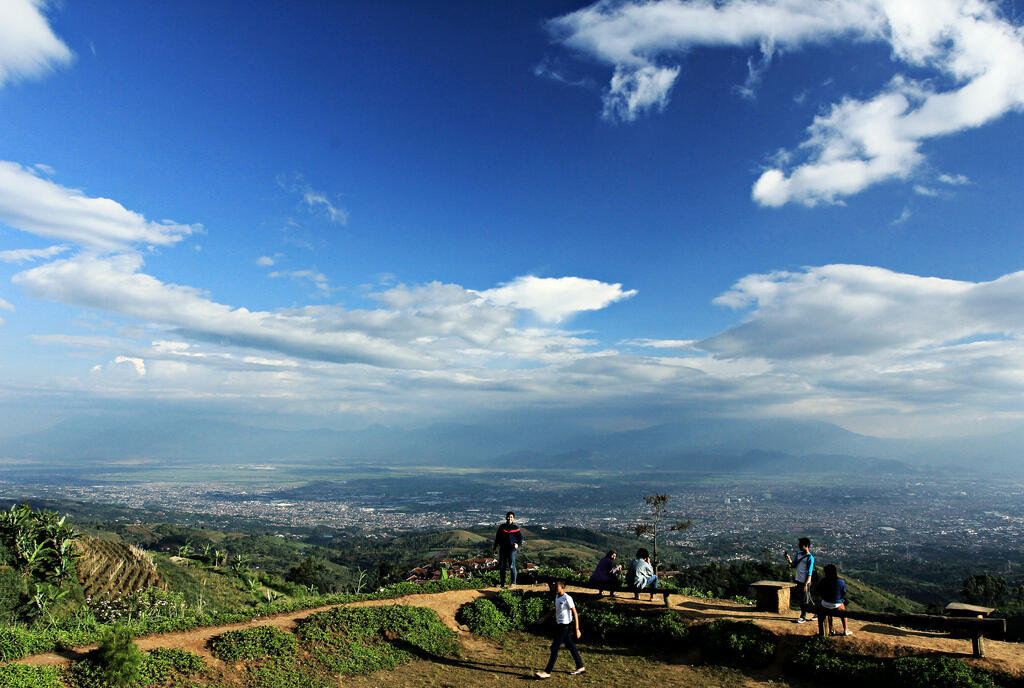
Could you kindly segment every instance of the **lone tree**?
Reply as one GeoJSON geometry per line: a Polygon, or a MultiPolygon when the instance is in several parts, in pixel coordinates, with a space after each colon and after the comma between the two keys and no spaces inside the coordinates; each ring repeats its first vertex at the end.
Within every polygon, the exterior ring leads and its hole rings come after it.
{"type": "Polygon", "coordinates": [[[632,529],[638,537],[652,539],[653,549],[652,557],[654,570],[658,570],[657,546],[659,533],[670,531],[683,531],[691,526],[691,520],[679,520],[669,513],[668,503],[669,495],[661,493],[645,496],[643,500],[649,509],[648,513],[640,517],[639,521],[632,529]]]}

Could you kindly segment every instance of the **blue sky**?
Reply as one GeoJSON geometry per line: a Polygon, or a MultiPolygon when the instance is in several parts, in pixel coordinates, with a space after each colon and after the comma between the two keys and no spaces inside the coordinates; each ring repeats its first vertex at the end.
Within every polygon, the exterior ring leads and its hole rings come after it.
{"type": "Polygon", "coordinates": [[[565,3],[304,2],[123,4],[9,0],[0,17],[0,194],[0,396],[7,435],[79,414],[146,404],[294,426],[415,425],[508,409],[571,411],[622,425],[653,423],[688,413],[823,419],[868,434],[904,436],[977,432],[1020,424],[1024,386],[1024,273],[1020,182],[1024,168],[1024,30],[1012,4],[959,0],[758,0],[565,3]]]}

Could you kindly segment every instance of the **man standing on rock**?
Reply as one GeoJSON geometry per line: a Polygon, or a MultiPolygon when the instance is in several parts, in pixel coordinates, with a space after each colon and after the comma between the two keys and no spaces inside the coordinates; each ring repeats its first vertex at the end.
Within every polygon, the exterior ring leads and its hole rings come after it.
{"type": "Polygon", "coordinates": [[[523,540],[521,530],[515,523],[515,512],[509,511],[506,515],[506,521],[498,527],[493,547],[498,550],[499,555],[498,564],[501,588],[505,588],[506,567],[511,568],[511,585],[517,585],[517,575],[516,560],[518,550],[523,540]]]}

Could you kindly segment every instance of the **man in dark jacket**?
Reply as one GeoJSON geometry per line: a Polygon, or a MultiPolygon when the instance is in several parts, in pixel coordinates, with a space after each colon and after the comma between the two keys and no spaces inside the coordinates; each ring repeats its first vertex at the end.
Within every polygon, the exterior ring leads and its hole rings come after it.
{"type": "Polygon", "coordinates": [[[515,523],[515,513],[510,511],[506,515],[506,521],[498,527],[494,543],[494,549],[498,550],[499,555],[498,564],[501,587],[505,587],[506,567],[511,568],[511,585],[516,585],[517,579],[516,556],[523,539],[520,528],[515,523]]]}

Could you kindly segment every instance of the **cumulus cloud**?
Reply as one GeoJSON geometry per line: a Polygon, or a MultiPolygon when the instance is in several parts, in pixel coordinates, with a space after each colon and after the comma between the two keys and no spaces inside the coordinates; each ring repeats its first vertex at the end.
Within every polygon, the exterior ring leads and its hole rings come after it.
{"type": "Polygon", "coordinates": [[[67,251],[70,247],[66,245],[56,245],[40,249],[16,249],[0,251],[0,262],[19,263],[30,261],[47,259],[67,251]]]}
{"type": "Polygon", "coordinates": [[[34,175],[31,171],[13,162],[0,161],[0,222],[26,232],[49,238],[70,241],[85,247],[102,250],[115,250],[137,244],[172,245],[197,230],[199,226],[177,224],[169,221],[157,222],[147,221],[141,214],[128,210],[114,200],[98,197],[88,197],[78,190],[67,188],[34,175]]]}
{"type": "Polygon", "coordinates": [[[275,257],[266,256],[262,256],[257,259],[257,265],[261,267],[269,267],[274,265],[276,261],[275,257]]]}
{"type": "Polygon", "coordinates": [[[519,327],[519,312],[529,310],[552,322],[579,311],[597,309],[632,294],[615,285],[576,278],[545,279],[526,277],[484,293],[439,282],[413,287],[400,285],[372,295],[381,307],[373,309],[348,309],[338,306],[310,306],[272,311],[251,311],[218,303],[198,289],[163,282],[144,272],[142,254],[129,252],[103,256],[85,253],[20,272],[12,279],[33,296],[119,315],[178,332],[187,338],[276,353],[312,361],[362,364],[387,368],[431,370],[452,366],[521,365],[523,361],[550,363],[582,355],[593,342],[559,330],[519,327]]]}
{"type": "Polygon", "coordinates": [[[614,67],[612,79],[604,98],[604,117],[630,121],[649,110],[665,107],[679,71],[679,62],[688,51],[705,47],[760,48],[761,60],[749,62],[747,80],[739,92],[751,95],[775,51],[840,40],[887,42],[895,62],[934,74],[937,79],[918,80],[897,73],[879,93],[866,99],[846,97],[813,120],[794,164],[766,169],[754,183],[751,196],[758,204],[775,207],[794,202],[811,206],[821,203],[836,203],[879,182],[910,177],[923,161],[922,142],[982,125],[1024,105],[1024,34],[1001,14],[998,4],[982,0],[729,0],[657,0],[650,2],[604,0],[549,22],[554,37],[569,48],[614,67]]]}
{"type": "Polygon", "coordinates": [[[976,283],[896,273],[882,268],[857,265],[829,265],[796,272],[777,272],[746,276],[714,302],[735,309],[753,308],[746,322],[700,342],[699,347],[720,356],[783,359],[864,356],[886,351],[909,350],[922,351],[974,339],[999,339],[1024,336],[1024,272],[1012,273],[990,282],[976,283]]]}
{"type": "Polygon", "coordinates": [[[3,7],[3,19],[0,23],[0,87],[18,80],[37,77],[58,66],[69,63],[73,57],[70,49],[55,35],[43,13],[49,3],[44,0],[5,0],[3,7]]]}
{"type": "Polygon", "coordinates": [[[576,313],[602,309],[615,302],[629,298],[636,294],[636,290],[623,290],[621,284],[612,284],[577,277],[543,278],[532,276],[522,276],[511,282],[479,293],[490,302],[532,311],[543,320],[557,323],[576,313]]]}

